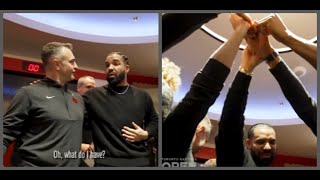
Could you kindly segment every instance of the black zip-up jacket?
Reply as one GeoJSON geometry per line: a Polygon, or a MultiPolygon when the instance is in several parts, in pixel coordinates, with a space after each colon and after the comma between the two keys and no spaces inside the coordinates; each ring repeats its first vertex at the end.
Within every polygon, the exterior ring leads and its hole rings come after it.
{"type": "Polygon", "coordinates": [[[30,86],[26,86],[18,90],[15,96],[11,101],[10,106],[7,112],[4,116],[3,127],[3,138],[4,154],[10,143],[16,140],[13,155],[11,161],[11,166],[79,166],[80,162],[78,155],[80,149],[81,143],[84,109],[84,103],[82,97],[78,94],[71,91],[51,79],[45,78],[38,84],[30,86]],[[64,155],[70,151],[68,158],[64,155]],[[61,159],[59,155],[60,152],[61,159]]]}

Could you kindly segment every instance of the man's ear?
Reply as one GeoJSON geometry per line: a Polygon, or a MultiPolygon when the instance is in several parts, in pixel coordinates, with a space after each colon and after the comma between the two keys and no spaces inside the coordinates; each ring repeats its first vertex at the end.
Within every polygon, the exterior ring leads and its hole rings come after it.
{"type": "Polygon", "coordinates": [[[125,71],[127,74],[130,70],[130,65],[125,65],[125,71]]]}
{"type": "Polygon", "coordinates": [[[58,59],[53,59],[52,62],[53,67],[54,66],[56,70],[60,70],[59,61],[58,59]]]}
{"type": "Polygon", "coordinates": [[[250,139],[246,139],[246,143],[247,149],[251,150],[251,143],[250,139]]]}

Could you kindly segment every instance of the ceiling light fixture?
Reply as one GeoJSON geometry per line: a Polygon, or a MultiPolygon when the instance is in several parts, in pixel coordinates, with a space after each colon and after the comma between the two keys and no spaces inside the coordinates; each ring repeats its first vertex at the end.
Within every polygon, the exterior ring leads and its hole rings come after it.
{"type": "Polygon", "coordinates": [[[138,16],[134,16],[133,19],[133,21],[136,21],[134,22],[138,21],[139,17],[138,16]]]}
{"type": "Polygon", "coordinates": [[[304,76],[305,76],[305,75],[307,71],[305,67],[301,66],[298,66],[294,68],[293,71],[296,75],[300,78],[304,76]]]}

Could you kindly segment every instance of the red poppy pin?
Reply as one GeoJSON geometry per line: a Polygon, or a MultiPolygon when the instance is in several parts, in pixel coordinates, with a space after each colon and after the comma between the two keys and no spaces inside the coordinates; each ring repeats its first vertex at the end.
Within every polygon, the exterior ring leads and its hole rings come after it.
{"type": "Polygon", "coordinates": [[[78,102],[78,100],[74,97],[72,98],[73,102],[77,104],[78,102]]]}

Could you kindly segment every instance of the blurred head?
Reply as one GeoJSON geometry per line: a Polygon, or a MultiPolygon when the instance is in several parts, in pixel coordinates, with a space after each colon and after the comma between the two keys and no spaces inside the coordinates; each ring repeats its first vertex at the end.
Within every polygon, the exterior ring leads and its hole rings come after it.
{"type": "Polygon", "coordinates": [[[203,120],[199,123],[196,129],[194,136],[192,140],[192,152],[193,154],[197,153],[202,146],[206,143],[209,138],[212,127],[211,121],[210,120],[208,116],[205,116],[203,120]]]}
{"type": "Polygon", "coordinates": [[[81,95],[82,95],[89,90],[96,87],[96,83],[94,78],[90,76],[84,76],[80,78],[79,77],[77,84],[77,92],[81,95]]]}
{"type": "Polygon", "coordinates": [[[173,101],[173,96],[179,87],[181,83],[180,72],[180,67],[179,67],[168,59],[169,58],[162,58],[162,112],[163,120],[165,120],[165,119],[170,112],[172,107],[173,101]]]}
{"type": "Polygon", "coordinates": [[[205,162],[202,166],[203,167],[216,167],[217,166],[216,163],[216,159],[214,158],[215,159],[210,159],[205,162]]]}
{"type": "Polygon", "coordinates": [[[162,118],[164,122],[166,118],[171,111],[171,110],[173,103],[173,91],[165,81],[162,81],[162,118]]]}
{"type": "Polygon", "coordinates": [[[271,125],[262,123],[261,123],[253,125],[249,130],[248,133],[248,137],[246,141],[247,146],[250,151],[251,155],[257,166],[270,166],[275,156],[276,150],[276,134],[274,130],[271,125]]]}
{"type": "Polygon", "coordinates": [[[181,80],[180,75],[181,71],[180,67],[179,67],[173,62],[168,59],[169,58],[164,57],[163,59],[162,57],[162,80],[166,82],[173,91],[174,92],[176,92],[181,84],[181,80]]]}
{"type": "Polygon", "coordinates": [[[73,53],[72,50],[72,44],[68,43],[52,42],[43,46],[41,54],[41,58],[43,62],[46,72],[54,73],[55,75],[59,80],[62,84],[66,83],[74,79],[75,77],[74,75],[78,67],[73,53]]]}
{"type": "Polygon", "coordinates": [[[127,75],[130,69],[128,58],[128,57],[120,52],[110,52],[112,53],[108,54],[105,62],[106,70],[107,80],[110,85],[120,86],[121,85],[127,85],[127,75]]]}

